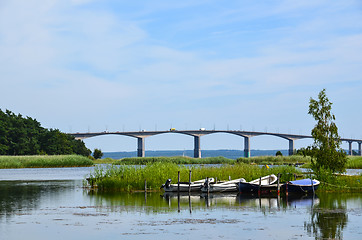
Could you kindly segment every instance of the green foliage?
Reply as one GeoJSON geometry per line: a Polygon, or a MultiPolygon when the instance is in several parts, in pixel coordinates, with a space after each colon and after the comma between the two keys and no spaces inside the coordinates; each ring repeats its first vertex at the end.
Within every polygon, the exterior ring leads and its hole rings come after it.
{"type": "Polygon", "coordinates": [[[84,156],[76,155],[58,155],[54,156],[38,155],[33,155],[31,156],[0,156],[0,168],[39,168],[62,167],[72,167],[89,166],[93,165],[93,161],[88,158],[84,156]]]}
{"type": "Polygon", "coordinates": [[[38,121],[29,117],[24,118],[21,114],[16,115],[7,109],[4,113],[0,108],[0,155],[42,155],[46,154],[50,155],[77,154],[85,156],[90,155],[90,150],[86,148],[84,142],[76,139],[74,137],[61,132],[57,129],[51,129],[49,130],[42,127],[38,121]]]}
{"type": "Polygon", "coordinates": [[[296,151],[296,155],[305,156],[303,157],[310,156],[311,156],[311,148],[309,147],[305,148],[303,147],[301,148],[296,151]]]}
{"type": "Polygon", "coordinates": [[[96,159],[99,159],[103,156],[103,152],[99,149],[94,149],[93,153],[93,157],[96,159]]]}
{"type": "Polygon", "coordinates": [[[282,152],[281,151],[277,151],[276,154],[276,156],[283,156],[282,152]]]}
{"type": "Polygon", "coordinates": [[[314,140],[313,146],[308,148],[308,153],[312,158],[312,168],[317,174],[321,174],[325,171],[336,172],[341,172],[345,171],[345,167],[347,160],[346,154],[340,147],[341,143],[340,138],[338,134],[338,129],[335,123],[335,116],[331,112],[332,103],[330,102],[325,93],[325,88],[318,94],[318,100],[310,99],[309,109],[308,114],[312,115],[317,122],[311,133],[314,140]]]}

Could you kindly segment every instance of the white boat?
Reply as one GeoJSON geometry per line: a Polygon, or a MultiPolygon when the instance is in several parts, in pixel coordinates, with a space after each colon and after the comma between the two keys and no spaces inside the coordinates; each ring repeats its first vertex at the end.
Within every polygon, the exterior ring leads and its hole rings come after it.
{"type": "Polygon", "coordinates": [[[276,176],[273,174],[266,176],[254,180],[249,182],[251,184],[257,184],[259,185],[260,183],[260,179],[261,181],[261,185],[267,185],[274,184],[277,180],[277,176],[276,176]]]}
{"type": "Polygon", "coordinates": [[[274,175],[274,174],[270,174],[272,175],[265,176],[254,180],[249,182],[239,182],[238,184],[238,188],[240,193],[260,191],[272,191],[277,190],[277,186],[278,185],[274,184],[277,180],[277,176],[274,175]]]}
{"type": "Polygon", "coordinates": [[[202,186],[201,191],[204,192],[214,193],[215,192],[237,192],[238,190],[238,183],[241,182],[245,182],[247,181],[243,178],[239,178],[239,179],[230,180],[230,181],[216,183],[208,182],[206,181],[204,185],[202,186]]]}
{"type": "MultiPolygon", "coordinates": [[[[162,188],[166,191],[164,192],[188,192],[190,188],[191,193],[192,192],[199,191],[201,190],[201,188],[207,180],[207,179],[198,180],[190,183],[188,182],[181,182],[178,184],[171,184],[172,179],[167,179],[167,181],[160,187],[162,188]]],[[[208,178],[209,183],[210,182],[214,182],[214,179],[212,178],[208,178]]]]}

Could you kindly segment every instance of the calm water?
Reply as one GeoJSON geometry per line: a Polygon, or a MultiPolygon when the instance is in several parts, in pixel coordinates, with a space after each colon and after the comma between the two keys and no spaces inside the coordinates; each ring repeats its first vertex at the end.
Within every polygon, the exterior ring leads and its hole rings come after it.
{"type": "MultiPolygon", "coordinates": [[[[213,157],[222,156],[231,159],[236,159],[244,156],[244,150],[201,150],[201,157],[213,157]]],[[[167,156],[185,156],[194,157],[194,150],[156,150],[154,151],[150,150],[146,150],[144,154],[148,157],[167,156]]],[[[104,152],[103,158],[109,157],[115,159],[119,159],[129,157],[137,157],[137,151],[133,151],[131,152],[104,152]]],[[[277,151],[281,151],[284,156],[287,156],[289,150],[253,150],[253,148],[250,152],[251,156],[275,156],[277,151]]]]}
{"type": "Polygon", "coordinates": [[[132,193],[102,194],[88,191],[82,188],[82,178],[89,173],[90,168],[73,168],[71,169],[30,169],[0,170],[0,239],[63,239],[170,239],[319,239],[324,238],[347,239],[362,239],[362,231],[360,224],[362,217],[362,194],[325,194],[312,197],[282,198],[260,198],[235,194],[211,195],[168,195],[160,193],[132,193]]]}

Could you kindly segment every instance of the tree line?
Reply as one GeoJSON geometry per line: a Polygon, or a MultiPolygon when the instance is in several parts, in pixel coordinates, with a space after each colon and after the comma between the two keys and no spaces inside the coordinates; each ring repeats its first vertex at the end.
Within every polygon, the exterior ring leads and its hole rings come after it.
{"type": "Polygon", "coordinates": [[[76,154],[88,156],[92,153],[85,145],[83,141],[74,139],[76,137],[63,133],[57,129],[49,129],[43,128],[37,120],[30,117],[24,117],[20,114],[17,115],[7,109],[4,113],[0,108],[0,155],[40,155],[44,154],[51,155],[76,154]]]}

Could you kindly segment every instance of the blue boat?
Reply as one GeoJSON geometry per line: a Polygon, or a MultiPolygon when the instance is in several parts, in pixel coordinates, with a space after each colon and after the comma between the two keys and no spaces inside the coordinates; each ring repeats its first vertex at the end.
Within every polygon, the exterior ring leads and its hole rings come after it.
{"type": "Polygon", "coordinates": [[[318,180],[312,179],[307,178],[307,179],[296,180],[294,181],[290,181],[286,183],[282,186],[285,191],[285,192],[292,193],[304,193],[306,194],[315,192],[318,187],[320,183],[318,180]]]}

